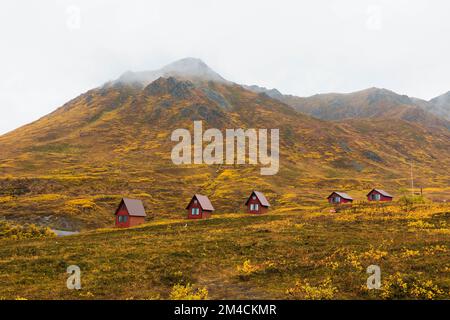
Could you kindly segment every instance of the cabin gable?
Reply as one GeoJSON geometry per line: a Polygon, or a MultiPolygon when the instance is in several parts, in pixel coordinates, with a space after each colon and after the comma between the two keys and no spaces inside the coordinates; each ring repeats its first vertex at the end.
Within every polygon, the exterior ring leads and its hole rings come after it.
{"type": "Polygon", "coordinates": [[[208,198],[205,196],[198,195],[194,195],[186,208],[188,214],[187,218],[190,219],[199,219],[210,218],[211,214],[214,209],[208,198]]]}
{"type": "Polygon", "coordinates": [[[261,214],[267,212],[269,205],[268,201],[262,193],[253,191],[245,203],[247,209],[247,213],[256,214],[261,214]]]}
{"type": "Polygon", "coordinates": [[[121,228],[125,228],[135,226],[144,223],[146,214],[142,203],[140,200],[126,199],[122,199],[115,213],[115,226],[121,228]],[[131,204],[131,210],[127,205],[127,201],[131,204]]]}

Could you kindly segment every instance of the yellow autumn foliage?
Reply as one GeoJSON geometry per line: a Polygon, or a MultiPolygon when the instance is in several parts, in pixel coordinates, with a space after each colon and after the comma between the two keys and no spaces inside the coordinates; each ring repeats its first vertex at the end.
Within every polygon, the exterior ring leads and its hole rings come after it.
{"type": "Polygon", "coordinates": [[[183,284],[178,284],[174,285],[170,293],[169,299],[172,300],[207,300],[208,298],[208,290],[205,288],[199,288],[195,289],[191,284],[181,285],[183,284]]]}

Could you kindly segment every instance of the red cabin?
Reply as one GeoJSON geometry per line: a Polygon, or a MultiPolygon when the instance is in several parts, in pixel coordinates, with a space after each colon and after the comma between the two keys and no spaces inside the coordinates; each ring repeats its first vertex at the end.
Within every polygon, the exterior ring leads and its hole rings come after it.
{"type": "Polygon", "coordinates": [[[247,207],[247,213],[256,214],[262,214],[267,212],[270,205],[263,193],[257,191],[253,191],[250,196],[247,200],[245,204],[247,207]]]}
{"type": "Polygon", "coordinates": [[[137,200],[133,199],[123,198],[120,203],[115,213],[116,218],[115,219],[115,223],[116,227],[126,228],[138,225],[144,223],[146,215],[145,211],[144,206],[141,200],[137,200]]]}
{"type": "Polygon", "coordinates": [[[353,198],[346,193],[342,192],[332,192],[327,198],[329,203],[332,204],[338,204],[349,203],[353,202],[353,198]]]}
{"type": "Polygon", "coordinates": [[[386,192],[386,191],[379,189],[372,189],[367,195],[368,201],[391,201],[393,200],[393,196],[386,192]]]}
{"type": "Polygon", "coordinates": [[[189,211],[188,212],[188,219],[202,219],[209,218],[214,210],[214,209],[208,197],[203,195],[197,194],[195,194],[192,198],[185,210],[189,211]]]}

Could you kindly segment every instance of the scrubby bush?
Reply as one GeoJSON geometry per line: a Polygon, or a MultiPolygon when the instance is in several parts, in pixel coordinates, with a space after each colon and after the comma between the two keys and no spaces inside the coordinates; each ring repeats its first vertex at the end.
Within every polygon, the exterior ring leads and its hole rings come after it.
{"type": "Polygon", "coordinates": [[[9,239],[15,240],[22,239],[44,238],[57,236],[56,234],[47,227],[40,227],[36,225],[32,224],[17,225],[10,222],[4,221],[0,221],[0,240],[9,239]]]}
{"type": "Polygon", "coordinates": [[[287,290],[287,293],[291,298],[301,300],[328,300],[333,299],[336,292],[338,292],[337,288],[333,286],[331,278],[327,278],[316,286],[312,286],[308,281],[304,281],[298,280],[294,287],[287,290]]]}
{"type": "Polygon", "coordinates": [[[403,196],[399,198],[398,202],[403,211],[408,212],[409,212],[413,209],[415,205],[425,203],[425,198],[422,196],[411,196],[403,195],[403,196]]]}
{"type": "Polygon", "coordinates": [[[200,288],[194,289],[191,284],[184,285],[180,284],[176,284],[178,285],[174,285],[171,291],[170,295],[170,299],[173,300],[204,300],[208,299],[208,290],[205,288],[200,288]]]}
{"type": "Polygon", "coordinates": [[[237,268],[238,274],[240,279],[242,280],[246,280],[253,274],[259,270],[259,267],[254,265],[252,265],[250,260],[245,260],[242,265],[238,265],[237,268]]]}
{"type": "Polygon", "coordinates": [[[421,300],[426,299],[435,299],[444,298],[445,292],[430,280],[421,280],[414,277],[398,273],[396,273],[385,278],[382,285],[381,292],[381,297],[384,299],[417,299],[421,300]]]}

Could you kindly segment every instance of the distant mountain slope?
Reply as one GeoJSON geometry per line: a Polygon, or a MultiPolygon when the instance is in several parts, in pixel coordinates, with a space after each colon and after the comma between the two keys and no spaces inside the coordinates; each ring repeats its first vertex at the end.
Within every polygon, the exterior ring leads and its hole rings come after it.
{"type": "Polygon", "coordinates": [[[442,117],[448,120],[450,120],[450,91],[446,93],[433,99],[429,102],[430,104],[427,109],[428,111],[433,113],[434,114],[442,117]]]}
{"type": "Polygon", "coordinates": [[[198,64],[193,60],[193,65],[174,70],[180,77],[160,77],[146,85],[132,81],[115,81],[89,91],[70,101],[50,114],[32,123],[0,137],[0,192],[1,216],[10,219],[28,221],[72,230],[111,225],[114,209],[122,196],[142,199],[150,216],[184,217],[186,203],[194,193],[203,193],[209,196],[217,210],[216,214],[241,211],[246,197],[254,189],[264,192],[275,210],[289,210],[321,205],[331,190],[344,190],[361,197],[372,187],[382,187],[397,196],[400,190],[409,185],[410,160],[414,162],[416,186],[432,187],[435,193],[450,184],[450,131],[437,127],[426,127],[414,122],[385,119],[356,119],[340,122],[326,122],[298,112],[291,107],[263,93],[256,93],[227,81],[211,81],[209,74],[203,78],[197,73],[179,71],[195,69],[198,64]],[[237,128],[280,129],[280,172],[273,176],[260,176],[259,166],[243,165],[173,165],[170,152],[175,144],[170,138],[172,131],[181,127],[193,131],[193,120],[202,120],[205,128],[232,129],[237,128]]]}
{"type": "Polygon", "coordinates": [[[346,94],[320,94],[305,98],[301,98],[293,96],[284,96],[280,100],[290,105],[299,111],[320,119],[329,120],[360,119],[380,118],[393,119],[399,119],[419,123],[426,126],[441,126],[450,129],[450,122],[427,111],[430,104],[422,100],[411,98],[405,95],[399,95],[389,90],[374,88],[370,88],[362,91],[346,94]]]}
{"type": "Polygon", "coordinates": [[[267,95],[272,98],[280,100],[284,99],[283,98],[283,94],[282,94],[276,89],[269,89],[255,85],[242,85],[245,89],[258,93],[263,93],[267,95]]]}
{"type": "Polygon", "coordinates": [[[276,89],[268,89],[254,85],[250,86],[243,86],[247,89],[258,93],[264,93],[273,98],[283,102],[291,106],[298,111],[312,116],[319,119],[328,120],[363,119],[377,118],[396,119],[419,123],[426,126],[438,126],[450,129],[450,93],[449,93],[428,101],[404,95],[400,95],[392,91],[386,89],[372,88],[356,92],[344,94],[339,93],[319,94],[309,97],[301,97],[290,95],[284,95],[276,89]]]}

